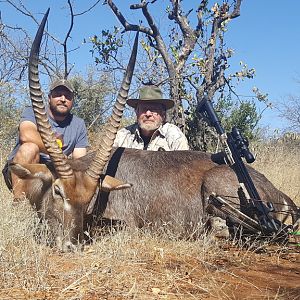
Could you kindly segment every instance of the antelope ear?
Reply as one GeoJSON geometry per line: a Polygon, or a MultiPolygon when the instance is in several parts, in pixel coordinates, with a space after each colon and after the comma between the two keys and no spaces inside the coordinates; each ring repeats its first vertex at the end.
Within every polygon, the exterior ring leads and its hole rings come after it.
{"type": "Polygon", "coordinates": [[[129,183],[124,183],[124,182],[108,175],[105,175],[104,179],[101,181],[100,186],[101,191],[109,192],[115,190],[120,190],[124,189],[129,188],[133,185],[129,183]]]}
{"type": "Polygon", "coordinates": [[[10,163],[9,166],[11,172],[18,176],[21,179],[31,179],[35,178],[48,179],[52,178],[52,175],[50,171],[45,164],[23,164],[23,165],[16,163],[10,163]]]}
{"type": "Polygon", "coordinates": [[[10,171],[19,177],[19,178],[24,179],[32,178],[32,173],[25,167],[19,164],[15,163],[10,163],[9,166],[10,171]]]}

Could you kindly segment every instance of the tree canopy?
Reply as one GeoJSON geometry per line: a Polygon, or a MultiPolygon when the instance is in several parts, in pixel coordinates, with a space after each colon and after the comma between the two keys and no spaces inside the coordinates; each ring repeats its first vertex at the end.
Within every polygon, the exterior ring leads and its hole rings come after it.
{"type": "MultiPolygon", "coordinates": [[[[243,80],[253,78],[255,70],[243,63],[233,72],[229,67],[229,61],[234,52],[226,43],[226,34],[229,22],[238,22],[242,4],[242,0],[224,1],[217,1],[212,5],[206,0],[186,4],[184,1],[172,0],[163,9],[161,1],[142,1],[138,4],[128,4],[133,11],[142,11],[132,24],[118,7],[119,1],[108,0],[104,3],[108,5],[117,18],[121,27],[115,26],[109,29],[103,29],[100,34],[96,34],[91,38],[96,63],[100,64],[113,71],[122,70],[122,49],[126,48],[126,37],[128,33],[138,31],[142,33],[141,38],[142,52],[139,57],[139,68],[136,74],[138,85],[144,83],[151,82],[163,87],[170,98],[175,100],[176,105],[169,116],[170,121],[180,127],[188,136],[192,148],[206,150],[205,141],[214,137],[213,131],[207,126],[197,108],[205,94],[214,104],[226,128],[235,124],[239,126],[241,130],[248,138],[252,138],[255,134],[254,130],[261,116],[256,109],[256,101],[244,99],[235,93],[235,84],[243,80]],[[157,12],[161,12],[160,19],[157,12]],[[167,18],[161,17],[167,14],[167,18]]],[[[268,108],[268,97],[256,90],[253,95],[268,108]]]]}
{"type": "MultiPolygon", "coordinates": [[[[207,95],[214,105],[226,129],[234,124],[239,126],[248,138],[253,138],[261,115],[257,111],[257,100],[262,102],[267,109],[269,105],[267,97],[258,90],[254,91],[255,100],[244,99],[235,92],[236,83],[255,77],[255,70],[243,63],[239,66],[229,68],[231,56],[235,53],[226,42],[226,34],[229,22],[238,22],[242,9],[242,0],[216,1],[212,4],[209,0],[202,0],[191,2],[176,0],[170,0],[169,4],[158,0],[133,2],[127,4],[136,15],[132,24],[118,7],[121,1],[105,0],[106,8],[118,18],[111,28],[104,28],[98,33],[96,28],[94,34],[89,40],[91,44],[91,54],[95,58],[96,67],[84,74],[77,72],[67,56],[77,50],[69,47],[69,42],[78,18],[92,10],[98,5],[99,0],[82,12],[76,11],[76,1],[66,0],[66,8],[69,12],[68,27],[63,37],[59,39],[51,33],[51,28],[47,28],[41,51],[40,64],[41,73],[50,78],[59,76],[71,79],[76,87],[76,113],[85,119],[89,128],[94,129],[102,124],[119,83],[120,73],[124,72],[124,64],[132,44],[130,32],[140,31],[140,49],[135,75],[134,91],[143,83],[151,82],[161,86],[166,94],[177,102],[168,119],[180,127],[188,136],[192,148],[207,150],[206,144],[209,139],[215,140],[215,134],[198,112],[198,106],[203,96],[207,95]]],[[[27,82],[26,70],[28,53],[31,45],[31,36],[22,28],[18,28],[2,23],[0,17],[1,37],[1,78],[2,82],[18,84],[27,82]]],[[[15,8],[20,14],[38,24],[40,20],[20,2],[10,0],[6,1],[15,8]]]]}

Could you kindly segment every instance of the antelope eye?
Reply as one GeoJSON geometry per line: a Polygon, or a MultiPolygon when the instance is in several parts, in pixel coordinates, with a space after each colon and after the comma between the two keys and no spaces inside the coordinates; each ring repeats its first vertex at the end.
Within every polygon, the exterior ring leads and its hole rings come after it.
{"type": "Polygon", "coordinates": [[[59,186],[58,185],[54,185],[54,193],[59,196],[62,196],[62,194],[59,186]]]}

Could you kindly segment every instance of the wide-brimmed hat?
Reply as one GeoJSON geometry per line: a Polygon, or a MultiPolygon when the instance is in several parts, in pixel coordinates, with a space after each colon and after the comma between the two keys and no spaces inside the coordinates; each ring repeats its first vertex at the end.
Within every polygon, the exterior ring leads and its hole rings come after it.
{"type": "Polygon", "coordinates": [[[60,86],[62,86],[66,88],[72,93],[74,93],[74,89],[72,85],[68,80],[64,79],[58,79],[54,81],[51,84],[50,88],[50,92],[51,92],[56,88],[60,86]]]}
{"type": "Polygon", "coordinates": [[[170,99],[167,99],[163,98],[163,94],[160,88],[156,86],[150,85],[146,86],[143,86],[139,91],[139,98],[137,99],[128,99],[127,102],[128,105],[134,108],[136,108],[138,103],[143,102],[159,103],[163,105],[168,109],[172,108],[174,105],[174,101],[170,99]]]}

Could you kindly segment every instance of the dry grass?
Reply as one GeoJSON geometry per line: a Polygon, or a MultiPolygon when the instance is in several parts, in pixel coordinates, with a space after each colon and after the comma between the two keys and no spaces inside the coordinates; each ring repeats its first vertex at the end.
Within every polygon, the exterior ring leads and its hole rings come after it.
{"type": "Polygon", "coordinates": [[[278,142],[273,142],[260,144],[255,147],[255,152],[257,153],[256,162],[254,163],[254,167],[261,172],[280,190],[289,195],[294,202],[300,207],[300,145],[299,141],[291,141],[286,143],[278,142]]]}
{"type": "Polygon", "coordinates": [[[5,190],[3,183],[1,183],[1,192],[3,196],[0,202],[0,206],[3,216],[0,225],[0,299],[46,299],[94,299],[125,299],[129,298],[144,299],[154,299],[158,297],[165,296],[177,299],[198,299],[202,295],[209,295],[217,297],[218,293],[215,289],[215,280],[207,274],[206,269],[219,269],[214,263],[220,256],[221,248],[207,236],[196,242],[170,240],[166,237],[158,236],[145,231],[135,230],[112,231],[108,234],[95,237],[92,245],[88,246],[85,251],[68,254],[63,254],[45,246],[46,233],[44,237],[44,242],[37,243],[35,237],[38,224],[33,210],[25,204],[11,205],[11,196],[5,190]]]}
{"type": "MultiPolygon", "coordinates": [[[[0,209],[2,216],[0,222],[0,299],[107,299],[295,299],[300,292],[297,288],[299,281],[299,253],[284,247],[270,251],[265,254],[257,254],[252,250],[245,251],[226,242],[215,241],[208,235],[196,241],[177,240],[173,235],[171,240],[167,235],[151,233],[146,230],[112,230],[106,235],[100,233],[93,237],[93,243],[82,252],[61,253],[44,245],[48,237],[46,228],[42,226],[41,242],[37,242],[36,237],[39,225],[34,211],[26,204],[12,205],[12,198],[1,177],[0,182],[0,209]]],[[[261,153],[265,151],[265,161],[259,156],[255,167],[262,171],[278,186],[298,201],[300,191],[295,192],[293,187],[300,182],[296,167],[298,153],[290,151],[280,153],[277,147],[275,158],[268,158],[271,152],[269,148],[262,148],[261,153]],[[282,175],[288,165],[289,170],[282,175]]]]}

